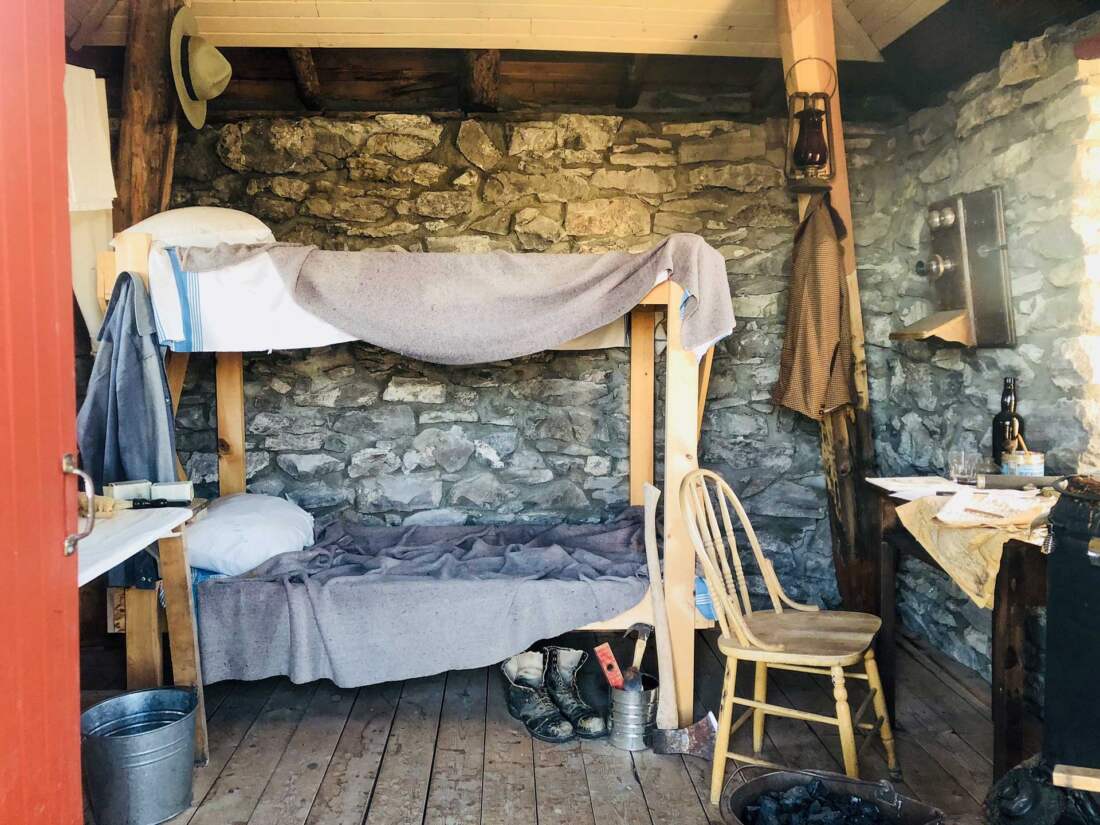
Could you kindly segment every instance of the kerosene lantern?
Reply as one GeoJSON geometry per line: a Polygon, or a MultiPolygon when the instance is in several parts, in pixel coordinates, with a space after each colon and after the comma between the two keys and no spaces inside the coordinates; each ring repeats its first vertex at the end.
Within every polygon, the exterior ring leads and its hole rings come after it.
{"type": "MultiPolygon", "coordinates": [[[[836,88],[836,73],[831,65],[817,58],[806,58],[802,60],[817,60],[828,67],[833,77],[832,90],[809,92],[796,91],[788,94],[788,127],[785,172],[789,189],[796,191],[816,191],[829,189],[836,172],[833,157],[833,136],[831,98],[836,88]]],[[[801,60],[793,64],[787,74],[788,89],[792,72],[801,60]]]]}

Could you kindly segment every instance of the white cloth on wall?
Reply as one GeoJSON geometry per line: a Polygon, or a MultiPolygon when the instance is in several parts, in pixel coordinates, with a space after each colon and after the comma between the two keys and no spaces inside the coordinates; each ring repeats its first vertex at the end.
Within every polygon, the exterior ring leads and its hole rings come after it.
{"type": "Polygon", "coordinates": [[[103,312],[100,307],[97,291],[96,261],[98,252],[107,249],[113,233],[113,214],[111,209],[103,210],[70,212],[72,284],[77,303],[90,335],[93,353],[97,348],[97,338],[103,319],[103,312]]]}
{"type": "Polygon", "coordinates": [[[112,169],[105,80],[96,78],[93,70],[67,65],[63,84],[67,126],[69,207],[70,211],[72,283],[77,302],[91,337],[93,351],[103,316],[96,294],[96,257],[98,252],[106,248],[112,236],[112,207],[116,192],[112,169]]]}
{"type": "Polygon", "coordinates": [[[64,80],[64,96],[66,105],[68,153],[69,211],[94,211],[111,209],[116,192],[112,169],[105,80],[96,78],[93,70],[67,65],[64,80]]]}

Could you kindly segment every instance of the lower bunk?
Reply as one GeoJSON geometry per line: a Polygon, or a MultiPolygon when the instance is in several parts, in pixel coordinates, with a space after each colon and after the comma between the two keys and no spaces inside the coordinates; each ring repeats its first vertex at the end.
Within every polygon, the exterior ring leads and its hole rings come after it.
{"type": "Polygon", "coordinates": [[[199,637],[204,682],[286,676],[299,683],[328,678],[341,687],[361,686],[495,664],[545,638],[613,619],[649,600],[641,507],[631,507],[615,522],[596,524],[412,527],[381,528],[341,522],[329,526],[310,549],[276,556],[244,575],[206,579],[197,585],[199,637]]]}

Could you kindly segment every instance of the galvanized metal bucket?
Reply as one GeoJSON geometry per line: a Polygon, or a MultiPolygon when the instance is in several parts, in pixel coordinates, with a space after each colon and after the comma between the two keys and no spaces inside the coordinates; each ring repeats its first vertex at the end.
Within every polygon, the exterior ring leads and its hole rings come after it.
{"type": "Polygon", "coordinates": [[[746,805],[763,793],[780,792],[820,779],[828,790],[835,793],[852,795],[873,803],[888,821],[897,825],[936,825],[943,822],[943,813],[937,809],[901,795],[886,781],[874,782],[849,778],[836,773],[801,770],[774,770],[736,787],[732,780],[747,769],[754,769],[758,766],[745,766],[734,773],[724,788],[719,807],[725,825],[744,825],[742,818],[746,805]]]}
{"type": "Polygon", "coordinates": [[[642,691],[626,691],[610,687],[611,701],[611,711],[609,721],[610,732],[609,737],[610,744],[623,750],[634,751],[644,750],[648,747],[647,736],[655,727],[658,687],[656,679],[647,675],[642,675],[642,691]]]}
{"type": "Polygon", "coordinates": [[[96,822],[102,825],[153,825],[169,820],[191,804],[197,698],[194,691],[174,688],[160,688],[126,693],[95,705],[81,714],[82,758],[86,791],[96,822]]]}

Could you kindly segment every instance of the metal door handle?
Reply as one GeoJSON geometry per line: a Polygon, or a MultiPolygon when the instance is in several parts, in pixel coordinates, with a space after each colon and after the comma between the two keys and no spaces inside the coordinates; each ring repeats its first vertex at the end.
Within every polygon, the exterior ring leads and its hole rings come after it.
{"type": "Polygon", "coordinates": [[[77,466],[71,453],[62,456],[62,469],[64,473],[77,476],[83,481],[84,491],[88,501],[88,517],[86,527],[76,533],[67,536],[64,543],[64,556],[70,556],[75,552],[79,541],[91,534],[95,524],[95,503],[94,482],[88,474],[77,466]]]}

